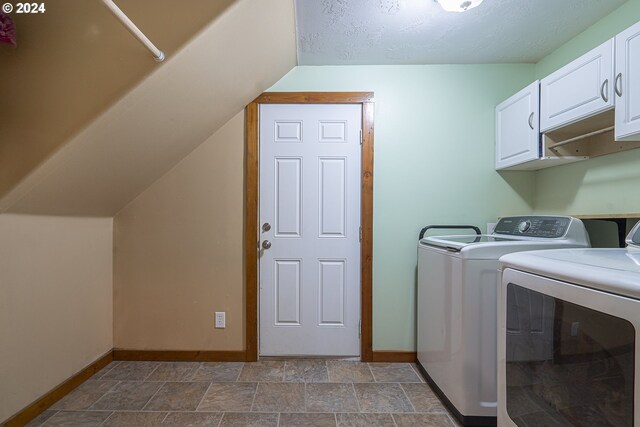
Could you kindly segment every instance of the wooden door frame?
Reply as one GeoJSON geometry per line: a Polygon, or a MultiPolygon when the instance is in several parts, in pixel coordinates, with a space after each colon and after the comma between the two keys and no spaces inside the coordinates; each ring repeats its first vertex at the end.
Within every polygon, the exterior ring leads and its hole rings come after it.
{"type": "Polygon", "coordinates": [[[260,104],[360,104],[362,108],[362,123],[361,214],[362,237],[361,246],[361,319],[360,356],[362,361],[373,361],[372,340],[372,303],[373,205],[374,104],[374,92],[269,92],[259,96],[245,108],[245,152],[244,237],[245,305],[245,361],[254,361],[258,360],[258,295],[259,277],[258,273],[259,217],[259,120],[258,113],[260,104]]]}

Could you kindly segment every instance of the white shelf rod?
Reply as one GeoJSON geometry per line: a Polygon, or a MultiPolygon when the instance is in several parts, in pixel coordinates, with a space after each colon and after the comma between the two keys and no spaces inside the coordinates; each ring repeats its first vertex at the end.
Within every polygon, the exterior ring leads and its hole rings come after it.
{"type": "Polygon", "coordinates": [[[611,126],[603,129],[592,132],[561,141],[551,145],[546,148],[553,149],[560,146],[583,139],[593,136],[608,132],[609,131],[614,130],[615,126],[611,126]]]}
{"type": "Polygon", "coordinates": [[[103,4],[110,10],[115,17],[119,19],[129,32],[137,39],[153,54],[154,58],[157,62],[162,62],[165,58],[164,52],[157,48],[145,35],[112,0],[102,0],[103,4]]]}

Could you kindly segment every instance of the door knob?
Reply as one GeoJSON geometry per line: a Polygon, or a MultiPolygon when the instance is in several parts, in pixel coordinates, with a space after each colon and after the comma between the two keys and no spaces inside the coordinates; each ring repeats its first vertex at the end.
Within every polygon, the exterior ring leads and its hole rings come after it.
{"type": "Polygon", "coordinates": [[[263,232],[267,232],[271,229],[271,225],[267,222],[262,225],[262,230],[263,232]]]}
{"type": "Polygon", "coordinates": [[[269,249],[271,246],[271,242],[267,240],[266,240],[262,242],[262,248],[265,249],[269,249]]]}

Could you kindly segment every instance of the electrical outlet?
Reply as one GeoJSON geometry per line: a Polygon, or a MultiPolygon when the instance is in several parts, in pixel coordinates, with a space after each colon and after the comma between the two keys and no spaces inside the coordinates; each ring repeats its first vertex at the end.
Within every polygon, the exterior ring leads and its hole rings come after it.
{"type": "Polygon", "coordinates": [[[226,327],[225,324],[225,312],[215,312],[215,328],[222,328],[222,329],[226,327]]]}
{"type": "Polygon", "coordinates": [[[572,322],[571,327],[571,336],[573,337],[577,337],[579,333],[580,327],[580,322],[572,322]]]}

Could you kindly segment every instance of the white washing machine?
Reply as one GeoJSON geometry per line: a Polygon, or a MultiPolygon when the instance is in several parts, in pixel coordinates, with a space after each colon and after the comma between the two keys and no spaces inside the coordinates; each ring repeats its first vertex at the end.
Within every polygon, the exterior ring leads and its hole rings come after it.
{"type": "Polygon", "coordinates": [[[500,258],[502,272],[499,299],[498,360],[498,425],[503,426],[553,425],[558,426],[640,426],[640,315],[640,222],[627,236],[627,249],[572,249],[517,253],[500,258]]]}
{"type": "Polygon", "coordinates": [[[508,253],[538,249],[589,247],[589,239],[581,220],[563,216],[520,216],[501,218],[490,235],[461,235],[421,238],[418,247],[417,335],[417,352],[419,364],[430,383],[462,424],[484,426],[496,424],[497,401],[496,375],[498,258],[508,253]]]}

